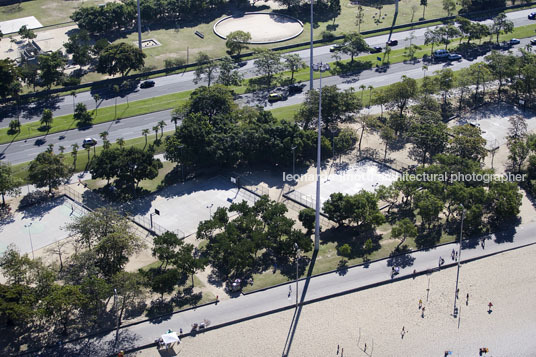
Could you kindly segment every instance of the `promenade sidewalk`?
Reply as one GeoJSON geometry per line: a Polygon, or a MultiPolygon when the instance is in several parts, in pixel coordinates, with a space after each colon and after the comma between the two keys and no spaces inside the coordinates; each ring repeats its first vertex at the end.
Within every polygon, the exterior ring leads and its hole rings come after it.
{"type": "MultiPolygon", "coordinates": [[[[293,308],[295,304],[296,284],[292,282],[262,291],[239,296],[216,304],[211,304],[157,319],[143,322],[130,326],[126,326],[120,329],[118,343],[114,347],[115,331],[63,346],[72,353],[87,356],[96,356],[109,355],[120,349],[127,350],[152,344],[154,340],[169,329],[176,331],[182,329],[184,333],[189,333],[193,324],[209,320],[209,328],[214,328],[274,312],[293,308]]],[[[441,256],[445,261],[441,269],[457,266],[451,258],[452,249],[457,250],[457,244],[451,243],[428,250],[373,262],[368,265],[352,267],[343,272],[334,272],[299,280],[299,298],[301,303],[309,303],[390,282],[392,266],[400,266],[400,272],[393,280],[411,278],[414,270],[421,273],[436,269],[441,256]]],[[[482,240],[477,239],[463,242],[461,257],[463,262],[536,243],[536,223],[511,228],[507,231],[485,237],[485,245],[481,244],[482,240]]]]}

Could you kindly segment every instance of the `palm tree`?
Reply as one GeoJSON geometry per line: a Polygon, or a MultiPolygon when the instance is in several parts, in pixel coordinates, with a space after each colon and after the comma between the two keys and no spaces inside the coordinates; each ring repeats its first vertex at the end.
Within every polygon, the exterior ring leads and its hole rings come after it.
{"type": "Polygon", "coordinates": [[[49,144],[47,149],[46,151],[50,153],[53,153],[53,150],[54,144],[49,144]]]}
{"type": "Polygon", "coordinates": [[[368,86],[369,92],[369,101],[368,105],[369,103],[368,107],[370,107],[372,102],[372,92],[374,88],[372,85],[370,85],[368,86]]]}
{"type": "Polygon", "coordinates": [[[60,145],[58,149],[59,149],[60,154],[63,155],[65,150],[67,149],[65,147],[60,145]]]}
{"type": "Polygon", "coordinates": [[[92,96],[95,102],[95,117],[97,116],[98,102],[101,99],[99,94],[97,93],[93,94],[92,96]]]}
{"type": "Polygon", "coordinates": [[[428,66],[427,65],[423,65],[422,67],[423,73],[423,78],[427,77],[426,76],[426,73],[428,69],[428,66]]]}
{"type": "Polygon", "coordinates": [[[152,129],[155,133],[156,138],[155,141],[158,141],[158,131],[160,128],[157,124],[155,127],[154,125],[152,129]]]}
{"type": "Polygon", "coordinates": [[[106,150],[109,148],[109,141],[107,140],[109,133],[106,131],[99,133],[100,138],[103,140],[103,149],[106,150]]]}
{"type": "Polygon", "coordinates": [[[52,123],[53,119],[53,115],[51,110],[49,109],[45,109],[42,114],[42,116],[40,120],[40,123],[47,128],[47,132],[48,132],[52,123]]]}
{"type": "Polygon", "coordinates": [[[161,131],[161,139],[163,136],[163,129],[167,124],[166,125],[165,121],[161,120],[163,121],[158,122],[158,125],[161,131]]]}
{"type": "Polygon", "coordinates": [[[124,148],[125,144],[125,142],[123,138],[118,138],[116,142],[118,146],[122,149],[124,148]]]}
{"type": "Polygon", "coordinates": [[[101,132],[99,135],[102,140],[107,140],[107,138],[109,134],[107,131],[103,131],[105,132],[101,132]]]}
{"type": "Polygon", "coordinates": [[[76,167],[76,164],[78,152],[79,145],[76,143],[75,143],[71,145],[72,149],[71,156],[72,154],[73,160],[73,169],[77,168],[76,167]]]}
{"type": "Polygon", "coordinates": [[[143,129],[142,131],[142,135],[144,135],[145,139],[145,143],[144,148],[144,150],[147,145],[147,141],[148,139],[147,137],[150,131],[148,130],[150,129],[143,129]]]}
{"type": "Polygon", "coordinates": [[[88,161],[86,167],[86,169],[89,165],[90,159],[90,152],[91,146],[86,146],[85,149],[87,150],[88,156],[88,161]]]}
{"type": "Polygon", "coordinates": [[[71,91],[70,95],[73,97],[73,113],[75,110],[75,99],[77,95],[75,91],[71,91]]]}
{"type": "Polygon", "coordinates": [[[359,88],[361,89],[361,102],[363,103],[364,90],[367,88],[366,85],[362,84],[359,88]]]}

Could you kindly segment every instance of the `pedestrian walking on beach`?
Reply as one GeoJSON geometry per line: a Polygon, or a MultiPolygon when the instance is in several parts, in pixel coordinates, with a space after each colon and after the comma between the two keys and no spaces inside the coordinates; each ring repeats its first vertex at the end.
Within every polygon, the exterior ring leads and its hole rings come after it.
{"type": "Polygon", "coordinates": [[[337,347],[337,356],[339,353],[339,344],[337,347]]]}
{"type": "Polygon", "coordinates": [[[488,307],[488,313],[491,313],[492,312],[492,308],[493,306],[492,302],[489,302],[488,307]]]}
{"type": "Polygon", "coordinates": [[[404,325],[401,332],[401,338],[403,339],[406,332],[405,329],[404,325]]]}
{"type": "Polygon", "coordinates": [[[344,353],[344,348],[342,348],[341,351],[341,357],[343,357],[344,353]]]}
{"type": "Polygon", "coordinates": [[[366,342],[364,345],[364,352],[366,352],[367,346],[366,342]]]}
{"type": "Polygon", "coordinates": [[[469,297],[469,293],[467,293],[466,298],[466,306],[468,306],[469,297]]]}
{"type": "Polygon", "coordinates": [[[422,307],[422,310],[421,317],[424,318],[425,307],[422,307]]]}
{"type": "Polygon", "coordinates": [[[419,299],[419,309],[423,308],[422,307],[422,299],[419,299]]]}

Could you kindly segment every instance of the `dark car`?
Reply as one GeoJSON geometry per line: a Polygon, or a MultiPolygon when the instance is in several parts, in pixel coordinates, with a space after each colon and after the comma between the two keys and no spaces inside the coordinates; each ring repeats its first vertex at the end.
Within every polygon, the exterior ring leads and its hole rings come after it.
{"type": "Polygon", "coordinates": [[[398,40],[390,40],[385,43],[389,46],[394,46],[398,45],[398,40]]]}
{"type": "Polygon", "coordinates": [[[530,42],[531,45],[536,45],[536,39],[531,39],[530,42]]]}
{"type": "Polygon", "coordinates": [[[97,144],[97,140],[93,138],[86,138],[83,140],[82,147],[86,148],[87,147],[91,147],[96,145],[97,144]]]}
{"type": "Polygon", "coordinates": [[[292,94],[301,93],[306,85],[303,83],[297,84],[299,83],[296,83],[289,86],[288,89],[289,94],[292,94]]]}
{"type": "Polygon", "coordinates": [[[375,47],[371,47],[370,52],[371,53],[378,53],[382,52],[382,47],[378,46],[373,46],[375,47]]]}
{"type": "Polygon", "coordinates": [[[142,83],[141,82],[140,88],[148,88],[153,87],[155,86],[155,82],[151,80],[147,80],[149,81],[146,81],[142,83]]]}
{"type": "Polygon", "coordinates": [[[536,12],[533,12],[529,14],[528,17],[529,20],[533,20],[536,19],[536,12]]]}
{"type": "Polygon", "coordinates": [[[342,44],[337,44],[335,45],[331,47],[330,47],[329,51],[332,52],[336,52],[342,49],[344,45],[342,44]]]}

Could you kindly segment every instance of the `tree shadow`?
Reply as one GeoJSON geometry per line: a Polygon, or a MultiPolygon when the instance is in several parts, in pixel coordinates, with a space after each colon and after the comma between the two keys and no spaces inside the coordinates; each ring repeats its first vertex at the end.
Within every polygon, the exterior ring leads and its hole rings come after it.
{"type": "Polygon", "coordinates": [[[391,253],[389,258],[387,261],[387,266],[405,268],[413,265],[415,258],[410,254],[412,253],[409,248],[404,244],[401,248],[391,253]]]}
{"type": "Polygon", "coordinates": [[[442,233],[442,226],[440,224],[432,226],[429,230],[420,229],[418,236],[414,239],[418,249],[423,249],[427,250],[433,248],[440,240],[442,233]]]}

